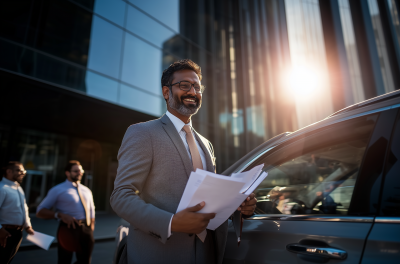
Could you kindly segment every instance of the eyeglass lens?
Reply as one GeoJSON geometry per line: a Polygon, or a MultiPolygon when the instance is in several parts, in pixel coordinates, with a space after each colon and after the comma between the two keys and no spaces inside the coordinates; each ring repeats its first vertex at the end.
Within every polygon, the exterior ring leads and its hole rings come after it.
{"type": "Polygon", "coordinates": [[[74,170],[70,172],[77,173],[81,173],[79,172],[84,173],[84,170],[74,170]]]}
{"type": "MultiPolygon", "coordinates": [[[[183,90],[187,91],[191,89],[192,84],[189,82],[185,81],[181,81],[180,84],[180,89],[183,90]]],[[[193,84],[195,90],[197,91],[201,91],[201,86],[199,84],[195,83],[196,84],[193,84]]]]}

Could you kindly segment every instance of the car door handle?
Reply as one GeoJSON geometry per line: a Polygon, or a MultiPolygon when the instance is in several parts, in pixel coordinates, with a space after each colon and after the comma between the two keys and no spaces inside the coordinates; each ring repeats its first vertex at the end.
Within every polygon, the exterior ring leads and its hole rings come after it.
{"type": "Polygon", "coordinates": [[[294,253],[308,255],[316,256],[325,258],[329,258],[339,260],[343,260],[347,258],[347,252],[336,248],[327,247],[313,246],[304,245],[296,243],[292,243],[294,244],[288,244],[286,247],[287,250],[294,253]]]}

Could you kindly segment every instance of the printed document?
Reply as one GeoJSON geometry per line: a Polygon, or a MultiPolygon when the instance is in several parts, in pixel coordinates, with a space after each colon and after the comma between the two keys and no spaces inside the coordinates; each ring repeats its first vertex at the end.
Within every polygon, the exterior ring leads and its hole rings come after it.
{"type": "Polygon", "coordinates": [[[28,234],[27,236],[27,240],[46,250],[48,250],[55,237],[44,234],[37,231],[36,232],[35,230],[33,235],[28,234]]]}
{"type": "Polygon", "coordinates": [[[203,201],[205,202],[205,207],[198,211],[200,213],[216,213],[215,218],[210,220],[207,229],[214,230],[217,228],[229,218],[241,204],[258,186],[269,174],[265,172],[261,173],[263,165],[260,165],[247,172],[237,173],[230,176],[219,175],[214,173],[198,169],[194,172],[192,172],[188,181],[177,210],[178,212],[190,207],[194,206],[203,201]]]}

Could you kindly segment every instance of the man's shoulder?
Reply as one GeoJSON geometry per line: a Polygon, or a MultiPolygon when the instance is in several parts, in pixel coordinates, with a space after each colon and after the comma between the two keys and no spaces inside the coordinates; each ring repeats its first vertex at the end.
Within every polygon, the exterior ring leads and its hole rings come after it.
{"type": "Polygon", "coordinates": [[[49,193],[52,192],[57,192],[57,193],[66,189],[65,186],[65,182],[66,181],[62,182],[56,185],[49,189],[49,193]]]}
{"type": "Polygon", "coordinates": [[[133,124],[129,126],[126,132],[127,133],[150,133],[154,131],[157,131],[157,129],[161,128],[162,123],[160,119],[161,118],[157,119],[151,120],[150,121],[133,124]]]}
{"type": "Polygon", "coordinates": [[[0,181],[0,189],[6,189],[11,187],[12,186],[8,183],[4,181],[0,181]]]}

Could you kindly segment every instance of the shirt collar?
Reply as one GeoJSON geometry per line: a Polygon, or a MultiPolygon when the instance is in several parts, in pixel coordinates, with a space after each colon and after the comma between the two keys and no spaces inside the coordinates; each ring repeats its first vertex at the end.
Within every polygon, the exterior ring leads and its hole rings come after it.
{"type": "Polygon", "coordinates": [[[66,178],[65,184],[70,187],[75,187],[75,189],[78,185],[79,187],[79,183],[74,183],[70,181],[67,179],[66,178]]]}
{"type": "Polygon", "coordinates": [[[19,184],[18,183],[7,179],[8,178],[3,177],[2,181],[6,184],[12,186],[19,186],[19,184]]]}
{"type": "Polygon", "coordinates": [[[192,128],[192,121],[190,120],[191,121],[187,124],[186,124],[181,120],[177,117],[168,111],[167,110],[166,114],[174,125],[178,133],[182,130],[183,126],[188,125],[192,128]]]}

